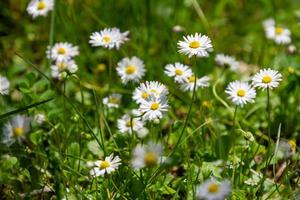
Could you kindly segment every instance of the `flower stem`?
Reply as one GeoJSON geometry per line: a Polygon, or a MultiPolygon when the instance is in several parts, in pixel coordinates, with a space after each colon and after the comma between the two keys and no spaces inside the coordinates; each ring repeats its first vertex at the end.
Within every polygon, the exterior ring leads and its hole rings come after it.
{"type": "MultiPolygon", "coordinates": [[[[232,180],[232,184],[234,184],[235,178],[235,173],[236,169],[235,164],[236,166],[235,159],[236,152],[235,149],[235,140],[233,140],[233,171],[232,180]]],[[[233,126],[232,124],[231,134],[234,134],[234,129],[236,120],[237,110],[238,106],[236,104],[235,108],[233,120],[233,126]]]]}

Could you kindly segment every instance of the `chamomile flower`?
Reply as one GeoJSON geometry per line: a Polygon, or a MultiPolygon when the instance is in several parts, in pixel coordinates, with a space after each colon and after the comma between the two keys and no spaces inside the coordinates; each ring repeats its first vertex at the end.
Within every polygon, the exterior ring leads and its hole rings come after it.
{"type": "Polygon", "coordinates": [[[108,49],[114,49],[112,48],[119,49],[121,45],[127,41],[128,41],[128,37],[129,31],[124,32],[122,33],[119,29],[114,27],[115,28],[105,28],[105,29],[98,32],[94,32],[90,37],[89,44],[90,42],[91,46],[101,46],[108,49]]]}
{"type": "Polygon", "coordinates": [[[168,104],[167,99],[166,97],[160,98],[154,97],[156,96],[151,95],[147,101],[143,101],[140,105],[139,109],[143,114],[143,119],[147,121],[153,121],[157,119],[161,119],[162,118],[164,113],[168,110],[168,104]]]}
{"type": "Polygon", "coordinates": [[[227,87],[225,91],[227,93],[234,104],[242,107],[246,104],[249,103],[253,103],[256,96],[256,92],[248,83],[239,81],[233,81],[235,82],[231,82],[227,87]]]}
{"type": "Polygon", "coordinates": [[[262,88],[263,90],[267,88],[273,89],[274,88],[278,87],[279,83],[282,79],[282,75],[277,71],[269,68],[267,69],[263,69],[256,73],[252,79],[252,83],[254,86],[255,87],[262,88]]]}
{"type": "Polygon", "coordinates": [[[239,69],[239,62],[233,57],[227,55],[221,54],[217,54],[215,58],[215,62],[219,65],[225,67],[223,66],[228,66],[230,70],[235,71],[239,69]]]}
{"type": "Polygon", "coordinates": [[[109,108],[118,108],[121,102],[121,99],[122,95],[120,94],[114,93],[112,94],[107,97],[103,98],[103,104],[107,106],[109,108]]]}
{"type": "Polygon", "coordinates": [[[130,115],[126,114],[119,119],[118,118],[117,124],[118,122],[118,128],[121,133],[127,133],[131,134],[133,132],[131,131],[137,132],[141,129],[142,129],[144,125],[140,118],[132,118],[130,115]]]}
{"type": "Polygon", "coordinates": [[[28,3],[27,12],[34,18],[36,18],[38,16],[45,16],[47,15],[49,11],[53,10],[54,4],[54,0],[31,0],[29,4],[28,3]]]}
{"type": "Polygon", "coordinates": [[[121,78],[122,79],[122,83],[126,84],[130,81],[135,82],[137,82],[144,76],[145,72],[145,67],[143,61],[137,57],[133,56],[135,57],[129,58],[124,58],[119,62],[117,67],[116,69],[118,74],[121,78]]]}
{"type": "Polygon", "coordinates": [[[25,139],[25,136],[28,131],[29,131],[30,125],[30,120],[29,118],[22,115],[17,115],[11,119],[11,121],[5,124],[2,130],[3,130],[3,135],[2,142],[7,145],[9,146],[15,142],[18,141],[20,144],[21,142],[21,141],[25,139]]]}
{"type": "Polygon", "coordinates": [[[42,124],[46,121],[46,116],[44,114],[40,113],[39,113],[34,116],[34,120],[36,123],[41,125],[42,124]]]}
{"type": "Polygon", "coordinates": [[[114,156],[112,153],[109,157],[108,155],[104,160],[99,160],[95,162],[94,161],[93,167],[90,171],[90,173],[93,177],[104,176],[105,174],[109,174],[117,169],[121,164],[121,160],[118,156],[114,156]]]}
{"type": "Polygon", "coordinates": [[[66,61],[56,62],[54,66],[53,64],[51,67],[51,74],[53,78],[60,79],[61,77],[61,72],[62,72],[66,71],[70,73],[74,73],[76,72],[78,68],[76,62],[75,64],[74,60],[70,60],[66,61]]]}
{"type": "Polygon", "coordinates": [[[141,83],[135,90],[133,93],[133,98],[138,104],[142,104],[141,103],[148,100],[151,95],[155,96],[156,98],[160,98],[164,97],[168,95],[168,89],[162,84],[156,81],[146,81],[145,83],[141,83]]]}
{"type": "Polygon", "coordinates": [[[187,57],[191,57],[195,55],[197,57],[208,57],[210,51],[214,50],[213,49],[212,43],[210,37],[209,39],[206,35],[202,35],[198,33],[197,33],[194,35],[184,36],[184,41],[180,41],[176,44],[178,44],[179,52],[180,53],[187,55],[189,56],[187,57]]]}
{"type": "Polygon", "coordinates": [[[267,38],[272,40],[276,42],[274,43],[281,44],[287,44],[291,43],[291,34],[290,30],[276,25],[274,20],[272,19],[268,19],[263,22],[264,30],[265,28],[265,33],[267,38]]]}
{"type": "MultiPolygon", "coordinates": [[[[184,91],[193,91],[195,83],[196,76],[194,75],[192,75],[188,77],[181,85],[181,89],[184,91]]],[[[211,84],[209,84],[210,78],[207,76],[203,76],[205,77],[197,78],[196,83],[195,90],[199,89],[197,88],[202,88],[207,87],[211,84]]]]}
{"type": "Polygon", "coordinates": [[[224,200],[226,197],[231,191],[231,189],[230,182],[226,180],[221,182],[217,182],[216,180],[212,179],[208,180],[207,179],[204,183],[197,187],[196,195],[197,199],[214,200],[224,200]]]}
{"type": "Polygon", "coordinates": [[[6,77],[0,75],[0,95],[8,95],[9,91],[10,83],[6,77]]]}
{"type": "Polygon", "coordinates": [[[146,167],[152,167],[160,163],[162,160],[163,146],[159,143],[156,144],[152,142],[150,142],[146,145],[144,145],[138,144],[133,151],[132,154],[131,164],[134,169],[140,169],[146,167]]]}
{"type": "Polygon", "coordinates": [[[192,75],[192,70],[187,66],[177,62],[174,64],[167,64],[165,67],[165,74],[170,77],[174,77],[175,82],[176,82],[180,83],[185,82],[186,79],[192,75]]]}
{"type": "Polygon", "coordinates": [[[278,148],[277,157],[284,158],[288,158],[292,156],[294,153],[295,155],[297,145],[296,144],[295,140],[289,140],[281,139],[279,142],[278,148]]]}
{"type": "Polygon", "coordinates": [[[48,47],[46,54],[47,54],[47,58],[57,62],[66,62],[79,54],[78,46],[73,46],[72,44],[65,42],[59,42],[61,43],[57,43],[52,47],[48,47]]]}

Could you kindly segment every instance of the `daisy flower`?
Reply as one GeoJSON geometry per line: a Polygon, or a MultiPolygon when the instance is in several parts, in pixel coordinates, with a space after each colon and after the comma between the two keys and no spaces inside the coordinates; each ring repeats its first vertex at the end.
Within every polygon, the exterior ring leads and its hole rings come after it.
{"type": "Polygon", "coordinates": [[[107,106],[109,108],[118,108],[121,102],[121,99],[122,95],[120,94],[114,93],[112,94],[107,97],[103,98],[103,104],[107,106]]]}
{"type": "Polygon", "coordinates": [[[251,87],[248,83],[239,81],[233,81],[235,82],[231,82],[227,87],[225,91],[229,96],[229,97],[235,105],[238,105],[242,107],[249,102],[249,103],[253,103],[256,96],[256,92],[254,88],[251,87]]]}
{"type": "Polygon", "coordinates": [[[276,155],[279,157],[288,158],[292,156],[294,153],[295,155],[297,145],[296,144],[295,140],[287,140],[281,139],[279,142],[278,147],[279,155],[276,155]]]}
{"type": "Polygon", "coordinates": [[[272,40],[276,42],[274,43],[281,44],[287,44],[291,43],[291,34],[290,30],[279,26],[276,26],[275,21],[272,19],[268,19],[263,22],[263,24],[265,32],[267,38],[272,40]]]}
{"type": "MultiPolygon", "coordinates": [[[[194,75],[192,75],[188,77],[185,81],[185,82],[181,84],[181,89],[184,91],[193,91],[195,83],[196,76],[194,75]]],[[[209,84],[210,78],[207,76],[205,76],[201,78],[197,78],[196,83],[195,90],[199,89],[197,88],[202,88],[207,87],[211,84],[209,84]]]]}
{"type": "Polygon", "coordinates": [[[29,131],[30,127],[30,119],[22,115],[15,115],[17,116],[13,117],[11,121],[5,124],[2,130],[3,131],[3,135],[2,142],[7,145],[9,146],[15,142],[18,141],[20,144],[21,142],[21,141],[25,139],[25,136],[28,131],[29,131]]]}
{"type": "Polygon", "coordinates": [[[7,95],[9,92],[10,83],[6,77],[0,75],[0,95],[7,95]]]}
{"type": "Polygon", "coordinates": [[[39,113],[34,116],[34,121],[38,124],[43,124],[46,120],[46,116],[44,114],[40,113],[39,113]]]}
{"type": "Polygon", "coordinates": [[[28,4],[27,11],[33,18],[36,18],[38,16],[46,16],[49,11],[53,10],[54,4],[54,0],[33,0],[28,4]]]}
{"type": "Polygon", "coordinates": [[[274,88],[278,87],[279,83],[282,79],[282,75],[277,71],[269,68],[267,69],[263,69],[256,73],[252,79],[252,83],[254,86],[255,87],[262,88],[263,90],[267,88],[273,89],[274,88]]]}
{"type": "Polygon", "coordinates": [[[109,174],[117,169],[121,164],[121,160],[118,156],[114,156],[112,153],[111,155],[106,157],[105,160],[99,160],[94,162],[93,167],[90,171],[90,175],[94,176],[92,177],[104,176],[105,174],[109,174]]]}
{"type": "Polygon", "coordinates": [[[190,35],[186,37],[184,35],[184,41],[179,41],[178,43],[179,53],[181,53],[189,56],[190,57],[194,56],[195,55],[197,57],[208,57],[209,54],[208,53],[213,50],[211,39],[206,36],[207,35],[202,35],[198,33],[194,34],[196,35],[190,35]]]}
{"type": "Polygon", "coordinates": [[[214,200],[224,200],[226,197],[231,191],[231,189],[230,182],[226,180],[220,183],[213,179],[209,179],[211,180],[206,180],[204,183],[197,187],[196,195],[197,199],[214,200]]]}
{"type": "Polygon", "coordinates": [[[163,117],[163,113],[165,113],[168,109],[168,104],[167,99],[166,97],[160,98],[154,97],[156,96],[151,95],[147,101],[143,101],[140,106],[140,110],[143,114],[143,119],[147,121],[153,121],[157,119],[161,119],[163,117]]]}
{"type": "Polygon", "coordinates": [[[47,58],[48,58],[54,61],[61,62],[65,62],[71,59],[79,54],[78,46],[73,46],[72,44],[65,42],[59,42],[61,43],[57,43],[52,47],[48,47],[47,52],[46,50],[47,58]]]}
{"type": "Polygon", "coordinates": [[[215,58],[215,62],[220,66],[225,67],[223,66],[228,66],[230,70],[235,71],[239,69],[239,62],[233,57],[227,55],[221,54],[217,54],[215,58]]]}
{"type": "Polygon", "coordinates": [[[148,100],[151,95],[156,97],[157,98],[162,98],[167,96],[168,94],[168,89],[162,84],[156,81],[146,81],[145,83],[141,83],[135,90],[133,93],[133,99],[139,104],[143,103],[143,102],[148,100]]]}
{"type": "Polygon", "coordinates": [[[140,169],[146,167],[152,167],[156,165],[161,162],[163,150],[163,146],[159,143],[156,144],[152,142],[149,142],[148,145],[144,145],[138,144],[133,151],[132,155],[131,164],[134,169],[140,169]]]}
{"type": "Polygon", "coordinates": [[[167,64],[165,67],[165,74],[170,77],[174,77],[175,82],[176,82],[180,83],[185,82],[186,79],[192,75],[192,70],[187,66],[177,62],[174,64],[167,64]]]}
{"type": "Polygon", "coordinates": [[[133,56],[135,57],[129,58],[124,58],[119,62],[117,67],[116,69],[118,74],[121,78],[122,79],[122,83],[126,84],[130,81],[135,82],[137,82],[144,76],[145,72],[145,67],[143,61],[137,57],[133,56]]]}
{"type": "Polygon", "coordinates": [[[61,72],[66,71],[70,73],[74,73],[76,72],[78,68],[77,65],[74,60],[67,60],[69,61],[56,62],[54,66],[53,64],[51,67],[51,73],[52,77],[57,79],[61,79],[61,72]]]}
{"type": "Polygon", "coordinates": [[[117,122],[119,131],[122,133],[127,133],[131,134],[133,129],[134,132],[138,132],[141,128],[142,129],[144,125],[140,118],[132,118],[130,115],[126,114],[125,113],[117,122]]]}
{"type": "Polygon", "coordinates": [[[108,49],[114,49],[112,48],[119,49],[121,45],[127,41],[128,41],[128,37],[129,31],[123,32],[123,34],[120,30],[120,29],[113,27],[115,28],[105,28],[105,29],[98,32],[94,32],[90,37],[89,44],[90,42],[91,46],[101,46],[108,49]]]}

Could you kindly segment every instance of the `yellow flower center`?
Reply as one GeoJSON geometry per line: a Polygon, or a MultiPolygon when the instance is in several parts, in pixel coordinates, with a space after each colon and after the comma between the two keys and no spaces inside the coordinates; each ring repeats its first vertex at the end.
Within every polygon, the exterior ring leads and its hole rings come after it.
{"type": "Polygon", "coordinates": [[[175,72],[175,74],[180,76],[181,75],[183,74],[183,71],[179,69],[176,69],[175,72]]]}
{"type": "Polygon", "coordinates": [[[39,10],[43,10],[46,6],[45,2],[41,1],[39,1],[39,3],[37,5],[37,9],[39,10]]]}
{"type": "Polygon", "coordinates": [[[280,27],[276,27],[275,29],[275,33],[278,35],[282,34],[284,30],[284,29],[280,27]]]}
{"type": "Polygon", "coordinates": [[[152,110],[157,110],[159,108],[159,104],[156,102],[152,103],[152,104],[150,108],[152,110]]]}
{"type": "Polygon", "coordinates": [[[288,143],[290,146],[293,152],[297,151],[296,150],[297,145],[296,144],[295,140],[289,140],[288,143]]]}
{"type": "Polygon", "coordinates": [[[269,76],[267,75],[263,77],[262,82],[266,84],[270,83],[272,80],[273,79],[269,76]]]}
{"type": "Polygon", "coordinates": [[[104,65],[106,64],[101,63],[97,65],[97,69],[100,73],[101,72],[105,71],[106,66],[104,65]]]}
{"type": "Polygon", "coordinates": [[[188,80],[190,83],[194,83],[196,78],[195,76],[190,76],[188,79],[188,80]]]}
{"type": "Polygon", "coordinates": [[[237,91],[237,95],[240,97],[244,97],[246,93],[246,91],[242,89],[240,89],[237,91]]]}
{"type": "Polygon", "coordinates": [[[154,152],[147,152],[145,155],[144,159],[145,165],[149,167],[154,166],[157,162],[157,158],[154,152]]]}
{"type": "Polygon", "coordinates": [[[200,47],[200,42],[197,41],[193,41],[189,43],[189,47],[195,49],[200,47]]]}
{"type": "Polygon", "coordinates": [[[145,92],[144,91],[141,95],[143,99],[147,99],[149,96],[149,94],[145,92]]]}
{"type": "Polygon", "coordinates": [[[126,67],[125,72],[127,74],[131,74],[135,73],[137,69],[136,66],[132,65],[130,65],[126,67]]]}
{"type": "Polygon", "coordinates": [[[19,137],[23,135],[24,133],[24,129],[21,127],[16,127],[14,128],[13,129],[13,133],[14,137],[19,137]]]}
{"type": "Polygon", "coordinates": [[[58,54],[65,54],[66,52],[65,48],[62,48],[62,47],[58,49],[58,54]]]}
{"type": "Polygon", "coordinates": [[[111,164],[107,161],[105,160],[101,162],[100,165],[100,169],[105,169],[109,167],[110,165],[111,164]]]}
{"type": "Polygon", "coordinates": [[[111,41],[111,37],[109,36],[104,36],[102,39],[103,42],[108,43],[111,41]]]}
{"type": "Polygon", "coordinates": [[[134,121],[132,120],[133,121],[129,120],[126,122],[126,126],[129,127],[134,126],[134,121]]]}
{"type": "Polygon", "coordinates": [[[114,97],[110,97],[109,99],[109,103],[114,104],[119,104],[119,99],[114,97]]]}
{"type": "Polygon", "coordinates": [[[60,70],[64,70],[66,67],[66,63],[62,62],[60,63],[58,63],[57,66],[59,69],[60,70]]]}
{"type": "Polygon", "coordinates": [[[219,192],[220,188],[219,184],[215,183],[211,183],[208,187],[208,192],[211,193],[215,193],[219,192]]]}

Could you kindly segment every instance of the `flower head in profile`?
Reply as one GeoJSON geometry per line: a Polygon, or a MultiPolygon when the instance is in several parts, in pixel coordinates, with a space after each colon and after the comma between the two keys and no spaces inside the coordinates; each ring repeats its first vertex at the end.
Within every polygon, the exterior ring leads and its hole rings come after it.
{"type": "Polygon", "coordinates": [[[189,67],[178,62],[174,63],[176,64],[167,64],[165,67],[165,74],[170,77],[174,77],[175,82],[181,83],[186,81],[186,79],[192,75],[192,71],[189,67]]]}
{"type": "Polygon", "coordinates": [[[121,160],[118,156],[114,156],[112,153],[110,156],[105,157],[105,159],[103,160],[99,160],[92,163],[92,167],[93,167],[90,171],[90,175],[94,176],[92,177],[104,176],[105,174],[109,174],[118,169],[118,168],[121,164],[121,160]]]}
{"type": "Polygon", "coordinates": [[[154,121],[162,118],[164,113],[167,112],[168,108],[168,102],[166,97],[159,98],[154,96],[155,95],[151,95],[147,101],[143,101],[140,105],[139,109],[143,114],[143,119],[147,121],[154,121]]]}
{"type": "Polygon", "coordinates": [[[157,81],[146,81],[145,83],[141,83],[135,90],[133,93],[133,99],[139,104],[143,103],[144,101],[148,101],[151,95],[157,98],[166,98],[166,97],[168,94],[168,90],[165,85],[157,81]]]}
{"type": "Polygon", "coordinates": [[[162,160],[163,147],[160,143],[156,143],[150,142],[146,145],[138,144],[134,149],[132,153],[132,155],[131,164],[134,169],[140,169],[146,167],[153,167],[160,163],[162,160]]]}
{"type": "Polygon", "coordinates": [[[45,114],[41,113],[37,113],[34,117],[34,121],[38,124],[40,125],[44,123],[46,121],[46,117],[45,114]]]}
{"type": "Polygon", "coordinates": [[[128,41],[128,37],[129,31],[123,32],[123,34],[120,30],[120,29],[113,27],[115,28],[105,28],[105,29],[98,32],[94,32],[90,37],[89,44],[90,42],[91,46],[101,46],[108,49],[114,49],[112,48],[119,49],[121,45],[127,41],[128,41]]]}
{"type": "Polygon", "coordinates": [[[103,104],[107,106],[109,108],[118,108],[121,102],[121,99],[122,95],[120,94],[114,93],[112,94],[107,97],[103,98],[103,104]]]}
{"type": "Polygon", "coordinates": [[[215,58],[215,62],[220,66],[225,67],[223,66],[228,66],[230,70],[235,71],[237,71],[239,68],[239,62],[233,57],[227,55],[221,54],[217,54],[215,58]]]}
{"type": "Polygon", "coordinates": [[[270,69],[263,69],[256,73],[252,79],[252,83],[254,86],[255,87],[262,88],[263,90],[267,88],[273,89],[274,88],[278,87],[279,83],[282,80],[282,76],[278,71],[270,69]]]}
{"type": "Polygon", "coordinates": [[[210,78],[208,76],[204,76],[200,78],[197,78],[193,73],[192,75],[188,77],[185,81],[186,82],[181,83],[181,89],[184,91],[193,91],[193,90],[195,85],[195,91],[196,90],[199,88],[202,88],[209,87],[210,83],[209,85],[210,78]],[[195,84],[195,80],[196,82],[196,86],[195,84]]]}
{"type": "Polygon", "coordinates": [[[295,140],[290,140],[280,139],[278,147],[277,157],[288,158],[295,154],[296,150],[297,147],[296,142],[295,140]]]}
{"type": "Polygon", "coordinates": [[[272,19],[268,19],[263,22],[263,25],[265,32],[267,38],[272,40],[277,44],[287,44],[291,43],[291,33],[289,29],[276,25],[274,20],[272,19]]]}
{"type": "Polygon", "coordinates": [[[9,92],[10,83],[6,77],[0,75],[0,95],[7,95],[9,92]]]}
{"type": "Polygon", "coordinates": [[[121,78],[122,79],[122,83],[126,84],[131,81],[133,82],[137,82],[144,76],[145,72],[145,67],[143,61],[137,57],[133,56],[132,58],[124,58],[119,62],[117,67],[116,69],[118,74],[121,78]]]}
{"type": "Polygon", "coordinates": [[[231,189],[230,182],[226,180],[219,182],[214,179],[209,179],[211,180],[206,180],[204,183],[197,187],[196,195],[197,199],[214,200],[224,200],[226,197],[231,191],[231,189]]]}
{"type": "Polygon", "coordinates": [[[61,79],[61,73],[65,71],[69,73],[74,73],[76,72],[78,68],[77,65],[74,60],[70,60],[66,61],[56,62],[54,66],[53,64],[51,67],[51,73],[52,77],[57,79],[61,79]]]}
{"type": "Polygon", "coordinates": [[[239,81],[235,81],[230,83],[229,84],[225,91],[227,93],[234,104],[242,107],[246,104],[249,103],[253,103],[256,96],[256,92],[254,88],[251,87],[249,83],[239,81]]]}
{"type": "Polygon", "coordinates": [[[20,143],[25,139],[26,135],[30,128],[30,120],[29,118],[22,115],[17,115],[11,119],[8,123],[6,123],[2,129],[3,130],[3,134],[2,143],[3,143],[9,146],[15,142],[17,141],[20,143]]]}
{"type": "Polygon", "coordinates": [[[27,12],[34,18],[35,18],[39,16],[45,16],[47,15],[49,11],[53,10],[54,4],[54,0],[31,0],[29,4],[28,3],[27,12]]]}
{"type": "Polygon", "coordinates": [[[124,114],[120,119],[119,118],[117,122],[118,124],[118,128],[121,133],[127,133],[132,134],[132,132],[137,132],[141,130],[144,126],[144,124],[140,117],[133,117],[127,114],[124,114]]]}
{"type": "Polygon", "coordinates": [[[205,35],[202,35],[198,33],[197,33],[194,35],[183,36],[184,40],[177,43],[178,44],[179,52],[180,53],[187,55],[188,55],[188,57],[196,56],[197,57],[208,57],[210,51],[214,50],[213,49],[212,43],[210,38],[205,35]]]}
{"type": "Polygon", "coordinates": [[[48,47],[46,54],[47,54],[47,58],[57,62],[66,62],[72,59],[73,57],[78,55],[79,53],[78,46],[73,46],[72,44],[65,42],[59,42],[61,43],[57,43],[52,47],[48,47]]]}

